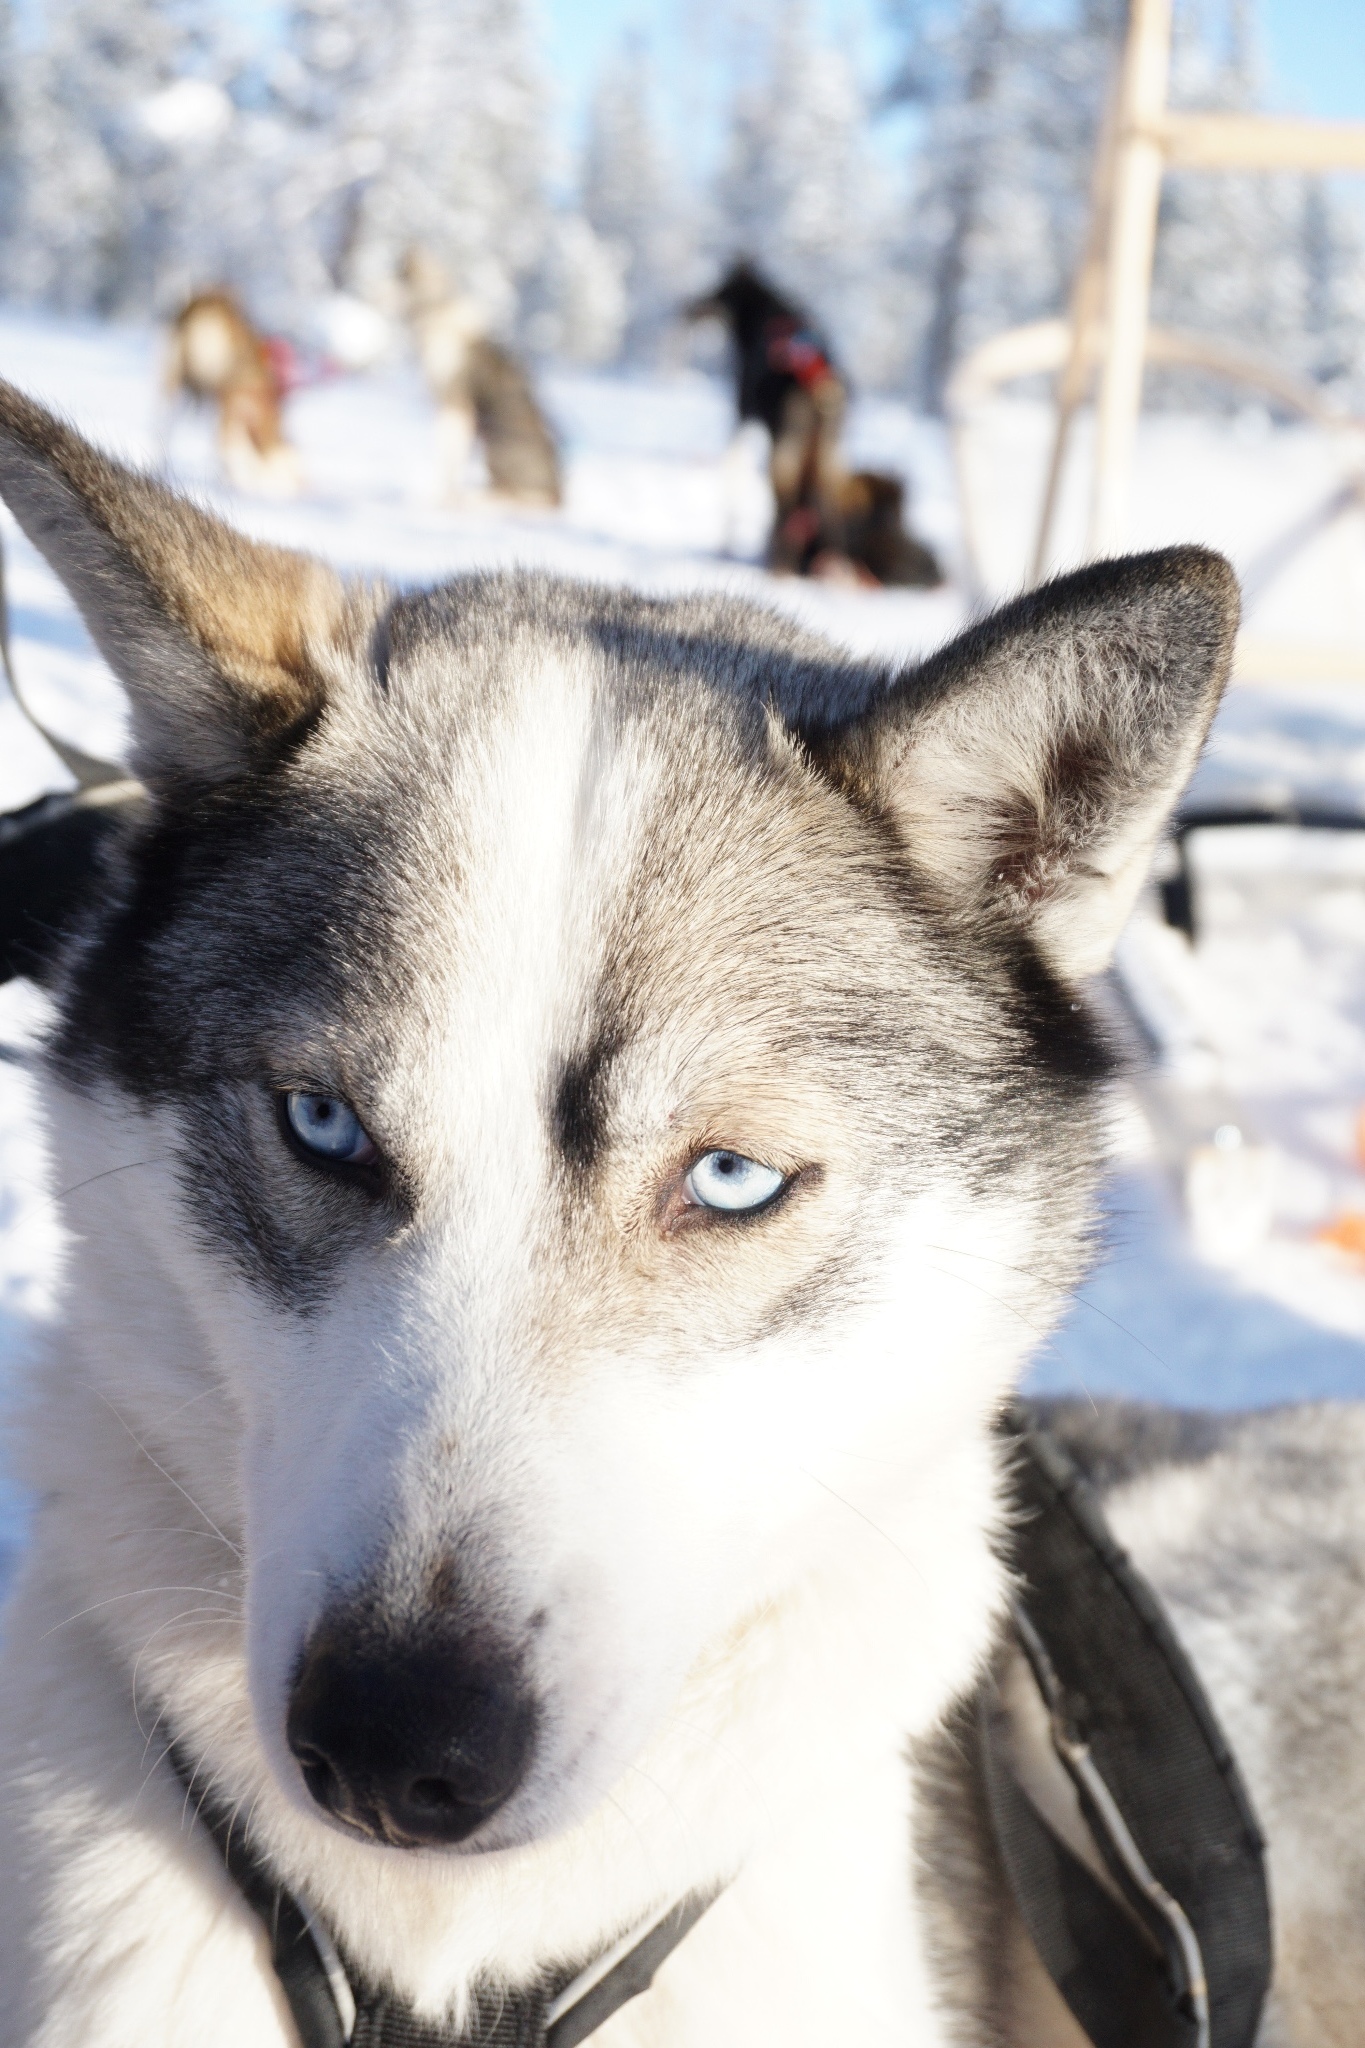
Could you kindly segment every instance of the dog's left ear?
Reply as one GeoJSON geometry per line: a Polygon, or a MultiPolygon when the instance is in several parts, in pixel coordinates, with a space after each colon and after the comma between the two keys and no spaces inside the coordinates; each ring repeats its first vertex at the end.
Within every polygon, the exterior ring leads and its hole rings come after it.
{"type": "Polygon", "coordinates": [[[333,571],[308,557],[248,540],[151,479],[111,461],[14,388],[0,381],[0,495],[72,594],[100,650],[127,691],[132,714],[135,769],[155,792],[179,784],[212,784],[266,764],[323,708],[328,654],[339,640],[349,595],[333,571]]]}
{"type": "Polygon", "coordinates": [[[1239,610],[1238,585],[1225,559],[1201,548],[1183,547],[1099,564],[1054,582],[999,611],[902,679],[856,719],[802,734],[818,760],[855,798],[888,818],[915,863],[960,912],[1001,916],[1024,928],[1054,971],[1070,982],[1104,967],[1146,875],[1159,833],[1193,767],[1228,675],[1239,610]]]}

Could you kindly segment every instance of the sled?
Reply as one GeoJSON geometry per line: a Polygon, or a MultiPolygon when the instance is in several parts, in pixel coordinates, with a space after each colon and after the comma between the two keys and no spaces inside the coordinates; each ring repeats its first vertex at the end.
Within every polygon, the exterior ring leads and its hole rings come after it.
{"type": "MultiPolygon", "coordinates": [[[[1190,803],[1176,815],[1149,890],[1119,942],[1106,993],[1118,1034],[1129,1054],[1127,1078],[1151,1132],[1157,1159],[1182,1198],[1195,1248],[1218,1263],[1238,1263],[1270,1234],[1274,1218],[1274,1160],[1252,1113],[1229,1084],[1218,1024],[1228,1000],[1198,953],[1203,923],[1194,844],[1202,835],[1252,829],[1349,835],[1365,834],[1365,811],[1291,799],[1281,803],[1190,803]]],[[[1330,1217],[1315,1235],[1356,1256],[1365,1257],[1365,1214],[1330,1217]]],[[[1314,868],[1290,861],[1263,865],[1268,884],[1314,886],[1314,868]]],[[[1365,839],[1358,839],[1359,860],[1352,858],[1340,877],[1365,886],[1365,839]]],[[[1365,1151],[1358,1136],[1356,1165],[1365,1163],[1365,1151]]]]}

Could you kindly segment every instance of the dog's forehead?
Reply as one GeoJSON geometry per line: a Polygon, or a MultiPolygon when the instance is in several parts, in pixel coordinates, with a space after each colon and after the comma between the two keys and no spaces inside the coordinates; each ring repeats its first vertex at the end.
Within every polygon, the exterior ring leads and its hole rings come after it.
{"type": "Polygon", "coordinates": [[[808,970],[813,952],[839,950],[837,906],[847,913],[856,825],[845,803],[816,775],[757,691],[682,665],[670,669],[591,635],[542,643],[529,636],[464,660],[437,638],[412,651],[389,685],[395,705],[358,778],[354,734],[338,733],[333,754],[320,742],[319,773],[337,775],[336,804],[386,840],[379,858],[359,861],[381,915],[359,926],[383,932],[383,946],[417,954],[429,1004],[438,985],[464,1015],[466,1043],[477,1035],[476,1016],[497,1017],[500,1046],[532,1029],[588,1060],[639,1031],[643,1019],[724,987],[731,1013],[775,993],[772,977],[808,970]]]}
{"type": "Polygon", "coordinates": [[[470,1062],[482,1046],[493,1078],[531,1060],[587,1061],[655,1019],[704,1005],[723,1025],[781,1003],[779,982],[811,984],[811,958],[846,953],[860,875],[853,812],[808,764],[771,708],[793,669],[792,637],[779,623],[738,620],[722,608],[671,614],[551,590],[532,602],[447,606],[429,598],[394,608],[376,676],[369,648],[292,760],[257,783],[169,816],[136,853],[133,891],[76,985],[76,1024],[137,1086],[155,1090],[280,1063],[325,1079],[391,1068],[458,1032],[470,1062]]]}

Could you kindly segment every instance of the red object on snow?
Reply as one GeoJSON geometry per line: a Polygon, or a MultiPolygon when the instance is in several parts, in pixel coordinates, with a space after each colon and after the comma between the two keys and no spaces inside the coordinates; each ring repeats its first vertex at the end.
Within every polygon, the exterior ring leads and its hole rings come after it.
{"type": "Polygon", "coordinates": [[[318,384],[340,373],[340,366],[327,357],[301,348],[288,337],[281,335],[263,336],[262,344],[278,397],[283,401],[297,391],[318,384]]]}

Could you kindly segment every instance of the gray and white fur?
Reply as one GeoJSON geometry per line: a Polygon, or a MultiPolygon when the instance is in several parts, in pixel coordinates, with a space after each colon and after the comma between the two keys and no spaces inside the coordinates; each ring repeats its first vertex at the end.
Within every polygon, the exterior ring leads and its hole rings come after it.
{"type": "MultiPolygon", "coordinates": [[[[978,1894],[1006,1919],[944,1730],[994,1645],[1005,1591],[993,1416],[1090,1257],[1106,1054],[1082,990],[1111,948],[1214,713],[1238,609],[1227,564],[1193,547],[1097,566],[1015,603],[918,668],[882,671],[737,601],[656,601],[517,573],[406,595],[243,540],[0,386],[0,492],[66,583],[127,694],[151,816],[129,834],[59,969],[42,1092],[69,1241],[63,1318],[32,1378],[20,1456],[39,1506],[0,1661],[0,2041],[7,2048],[274,2048],[292,2037],[261,1937],[165,1760],[170,1739],[362,1970],[433,2016],[591,1956],[662,1903],[725,1879],[729,1887],[643,1997],[607,2023],[601,2048],[1034,2041],[1029,1971],[997,1982],[961,1929],[978,1894]],[[760,1163],[779,1191],[749,1214],[698,1199],[699,1165],[720,1155],[760,1163]],[[307,1097],[354,1118],[366,1146],[330,1164],[300,1142],[289,1105],[307,1097]]],[[[1349,1822],[1362,1751],[1345,1724],[1365,1523],[1359,1417],[1258,1423],[1199,1463],[1138,1477],[1114,1497],[1118,1526],[1164,1589],[1236,1738],[1270,1829],[1281,1955],[1275,2041],[1333,2040],[1320,1957],[1353,1999],[1360,1863],[1349,1822]],[[1329,1724],[1341,1796],[1319,1841],[1315,1761],[1329,1724]]]]}

